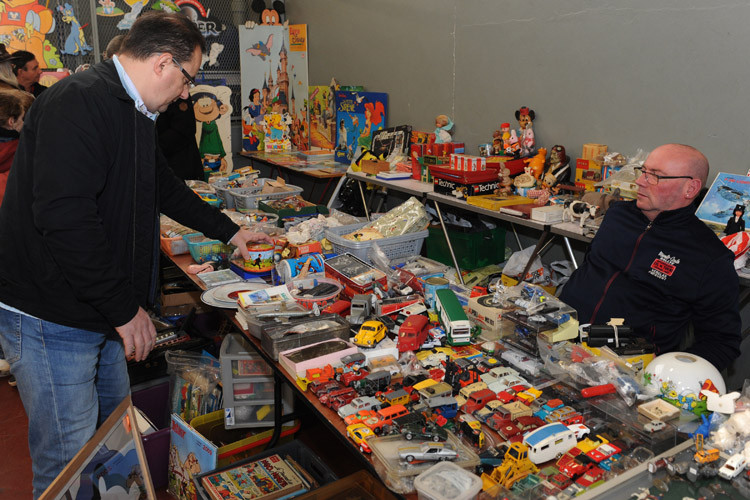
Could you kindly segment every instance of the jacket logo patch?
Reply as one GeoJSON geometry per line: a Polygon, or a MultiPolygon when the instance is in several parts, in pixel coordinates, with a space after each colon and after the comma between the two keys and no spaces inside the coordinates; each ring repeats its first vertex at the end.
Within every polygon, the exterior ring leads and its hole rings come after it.
{"type": "Polygon", "coordinates": [[[667,255],[662,252],[659,252],[658,256],[651,265],[650,274],[662,280],[665,280],[674,274],[676,267],[680,262],[680,259],[667,255]]]}

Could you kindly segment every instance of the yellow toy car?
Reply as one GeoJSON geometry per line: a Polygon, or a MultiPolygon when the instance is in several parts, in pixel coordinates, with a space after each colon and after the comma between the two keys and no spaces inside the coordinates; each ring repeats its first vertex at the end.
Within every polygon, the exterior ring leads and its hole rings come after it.
{"type": "Polygon", "coordinates": [[[370,320],[363,323],[353,340],[354,344],[361,347],[373,347],[385,338],[387,332],[387,328],[382,322],[374,320],[370,320]]]}
{"type": "Polygon", "coordinates": [[[364,453],[371,453],[371,449],[365,440],[376,435],[368,426],[363,423],[359,422],[347,426],[346,430],[347,436],[353,440],[360,447],[360,451],[364,453]]]}

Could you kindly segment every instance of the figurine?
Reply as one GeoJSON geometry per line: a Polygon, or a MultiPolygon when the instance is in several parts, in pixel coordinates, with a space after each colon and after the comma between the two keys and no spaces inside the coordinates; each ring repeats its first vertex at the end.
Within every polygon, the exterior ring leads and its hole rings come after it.
{"type": "Polygon", "coordinates": [[[726,226],[724,230],[724,234],[729,235],[745,231],[745,222],[743,217],[745,209],[744,204],[737,204],[735,207],[733,212],[734,214],[727,222],[726,226]]]}
{"type": "Polygon", "coordinates": [[[535,112],[527,107],[524,106],[515,112],[515,116],[519,123],[520,128],[518,134],[521,138],[521,154],[524,156],[529,156],[534,154],[535,150],[535,139],[532,127],[532,123],[535,118],[535,112]]]}
{"type": "Polygon", "coordinates": [[[492,147],[493,149],[492,154],[496,155],[500,155],[504,153],[506,149],[510,146],[510,124],[506,122],[501,124],[501,130],[496,130],[493,134],[493,138],[492,147]]]}
{"type": "Polygon", "coordinates": [[[435,130],[435,143],[451,143],[451,136],[449,131],[453,128],[454,125],[451,119],[446,115],[441,115],[436,116],[435,123],[437,128],[435,130]]]}
{"type": "Polygon", "coordinates": [[[497,189],[494,194],[507,195],[511,194],[513,181],[510,176],[510,170],[503,164],[500,168],[498,172],[499,185],[497,189]]]}
{"type": "Polygon", "coordinates": [[[540,148],[536,155],[528,161],[528,165],[530,170],[530,174],[539,182],[542,177],[546,160],[546,155],[547,151],[546,148],[540,148]]]}
{"type": "Polygon", "coordinates": [[[509,137],[508,144],[505,149],[505,154],[517,158],[520,156],[520,145],[519,141],[518,136],[514,129],[510,131],[509,137]]]}
{"type": "Polygon", "coordinates": [[[564,146],[556,145],[551,148],[548,168],[544,177],[544,184],[551,188],[561,182],[568,182],[570,174],[569,158],[566,154],[564,146]]]}

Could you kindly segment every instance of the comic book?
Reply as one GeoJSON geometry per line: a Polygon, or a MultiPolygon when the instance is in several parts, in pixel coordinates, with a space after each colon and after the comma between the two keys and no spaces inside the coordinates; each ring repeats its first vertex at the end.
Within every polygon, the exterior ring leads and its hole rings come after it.
{"type": "Polygon", "coordinates": [[[379,158],[384,159],[393,165],[397,161],[402,161],[409,156],[409,151],[412,126],[407,125],[403,125],[386,129],[376,130],[373,134],[371,149],[374,154],[379,158]]]}
{"type": "Polygon", "coordinates": [[[241,500],[291,498],[307,491],[308,485],[300,476],[289,463],[277,454],[201,477],[201,484],[212,499],[219,500],[243,499],[241,500]]]}
{"type": "Polygon", "coordinates": [[[387,93],[348,91],[335,91],[335,97],[337,125],[335,155],[336,161],[348,164],[364,150],[370,149],[372,144],[372,136],[375,131],[386,128],[387,122],[386,116],[387,110],[387,93]]]}
{"type": "Polygon", "coordinates": [[[186,423],[177,414],[172,414],[170,438],[170,445],[168,479],[168,490],[172,495],[181,500],[196,500],[197,495],[192,476],[198,475],[203,471],[209,471],[217,468],[217,447],[211,442],[186,423]]]}

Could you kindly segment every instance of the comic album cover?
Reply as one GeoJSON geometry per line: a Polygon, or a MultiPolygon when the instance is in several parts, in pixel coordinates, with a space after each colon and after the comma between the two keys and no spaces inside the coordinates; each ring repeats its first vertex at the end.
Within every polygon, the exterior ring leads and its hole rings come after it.
{"type": "Polygon", "coordinates": [[[215,469],[218,462],[216,446],[183,421],[178,415],[172,414],[170,438],[170,445],[168,479],[168,490],[172,495],[181,500],[194,500],[197,495],[193,481],[193,477],[201,473],[215,469]]]}
{"type": "Polygon", "coordinates": [[[709,226],[718,236],[723,236],[728,221],[734,217],[734,211],[738,205],[743,207],[742,211],[747,214],[747,209],[750,204],[750,177],[743,175],[727,173],[719,173],[715,179],[696,212],[696,216],[709,226]]]}
{"type": "Polygon", "coordinates": [[[371,148],[372,136],[374,132],[386,127],[387,97],[386,93],[352,91],[340,91],[335,91],[337,129],[335,155],[336,161],[348,164],[363,151],[371,148]]]}

